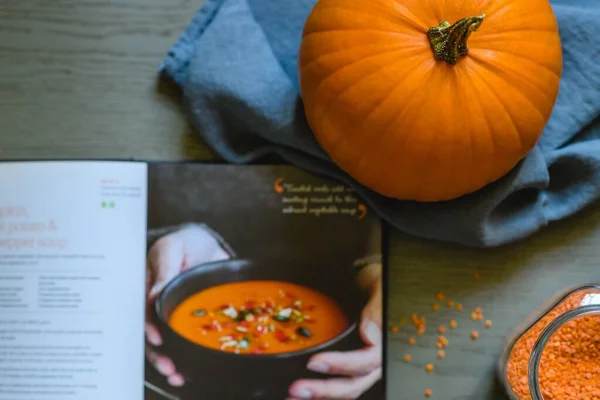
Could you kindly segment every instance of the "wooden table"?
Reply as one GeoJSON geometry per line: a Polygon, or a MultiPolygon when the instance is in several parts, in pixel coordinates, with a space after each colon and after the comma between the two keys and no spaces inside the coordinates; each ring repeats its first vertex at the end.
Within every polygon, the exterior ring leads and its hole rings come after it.
{"type": "MultiPolygon", "coordinates": [[[[164,55],[201,4],[202,0],[165,1],[161,0],[0,0],[0,159],[45,158],[132,158],[150,160],[215,160],[214,156],[193,133],[185,120],[175,91],[157,83],[156,69],[164,55]]],[[[570,285],[600,280],[600,269],[597,264],[600,239],[600,206],[567,221],[555,224],[538,235],[521,243],[490,250],[473,250],[406,237],[398,232],[391,233],[389,276],[389,321],[394,325],[403,316],[418,313],[427,316],[428,331],[413,348],[406,343],[411,334],[404,325],[389,341],[389,399],[414,400],[422,397],[426,388],[432,388],[435,398],[447,400],[476,400],[505,398],[495,379],[495,363],[507,333],[531,310],[555,291],[570,285]],[[459,328],[446,334],[450,343],[445,360],[435,360],[435,328],[451,319],[459,320],[459,328]],[[432,309],[436,291],[442,291],[466,308],[461,314],[443,307],[436,313],[432,309]],[[470,310],[479,305],[494,324],[489,331],[469,320],[470,310]],[[430,375],[424,371],[424,365],[431,360],[437,367],[430,375]],[[481,331],[481,338],[474,343],[469,336],[472,329],[481,331]],[[413,355],[413,361],[407,365],[401,360],[405,352],[413,355]],[[481,271],[481,280],[472,279],[474,271],[481,271]]]]}

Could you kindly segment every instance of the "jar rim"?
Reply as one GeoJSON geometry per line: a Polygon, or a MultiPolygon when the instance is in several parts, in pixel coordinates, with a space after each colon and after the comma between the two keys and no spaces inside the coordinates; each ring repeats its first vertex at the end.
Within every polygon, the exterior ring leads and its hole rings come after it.
{"type": "MultiPolygon", "coordinates": [[[[539,383],[539,369],[543,353],[548,342],[558,330],[568,323],[578,318],[593,315],[600,315],[600,302],[596,304],[590,304],[581,306],[568,311],[562,314],[549,324],[544,329],[536,341],[532,350],[529,361],[528,370],[528,382],[531,394],[532,400],[544,400],[539,383]]],[[[591,288],[597,288],[595,285],[591,288]]]]}

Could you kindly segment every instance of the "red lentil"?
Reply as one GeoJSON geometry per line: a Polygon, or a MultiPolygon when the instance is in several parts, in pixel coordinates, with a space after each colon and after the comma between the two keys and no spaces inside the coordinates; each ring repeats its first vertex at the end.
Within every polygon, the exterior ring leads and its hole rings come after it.
{"type": "MultiPolygon", "coordinates": [[[[539,383],[545,400],[580,400],[584,399],[595,400],[600,399],[600,369],[598,361],[600,357],[600,316],[592,315],[573,320],[566,324],[553,335],[546,346],[540,362],[539,377],[539,383]]],[[[521,400],[532,400],[527,378],[530,355],[537,340],[545,327],[560,315],[579,306],[588,292],[579,292],[572,295],[549,312],[519,338],[514,345],[509,355],[506,370],[506,378],[516,396],[521,400]]]]}
{"type": "Polygon", "coordinates": [[[439,304],[435,303],[432,305],[432,309],[435,311],[438,311],[440,308],[439,304]]]}
{"type": "Polygon", "coordinates": [[[405,354],[403,360],[404,358],[404,362],[408,363],[409,362],[412,360],[412,356],[409,354],[405,354]]]}
{"type": "Polygon", "coordinates": [[[446,304],[448,308],[450,308],[454,307],[454,301],[450,300],[448,300],[446,304]]]}
{"type": "Polygon", "coordinates": [[[483,320],[483,314],[480,308],[478,307],[476,310],[471,313],[471,319],[475,321],[479,321],[483,320]]]}
{"type": "Polygon", "coordinates": [[[475,272],[474,274],[474,278],[476,279],[480,279],[481,277],[481,273],[479,272],[475,272]]]}
{"type": "Polygon", "coordinates": [[[393,333],[397,333],[399,332],[399,328],[397,326],[393,326],[392,325],[391,330],[393,333]]]}
{"type": "Polygon", "coordinates": [[[437,355],[438,359],[443,359],[445,356],[445,351],[441,350],[437,352],[437,355]]]}
{"type": "Polygon", "coordinates": [[[492,327],[492,322],[491,320],[487,320],[485,323],[485,327],[488,329],[492,327]]]}
{"type": "Polygon", "coordinates": [[[441,292],[440,292],[436,294],[436,298],[440,301],[444,300],[445,296],[445,294],[441,292]]]}
{"type": "Polygon", "coordinates": [[[412,346],[414,346],[416,343],[416,339],[412,337],[410,339],[409,337],[408,343],[412,346]]]}
{"type": "Polygon", "coordinates": [[[452,329],[456,329],[458,327],[458,323],[454,320],[452,320],[451,322],[450,320],[449,327],[452,329]]]}
{"type": "Polygon", "coordinates": [[[412,314],[410,318],[413,325],[418,326],[421,320],[419,318],[416,314],[412,314]]]}
{"type": "Polygon", "coordinates": [[[431,397],[432,395],[432,391],[431,389],[427,389],[425,392],[425,396],[427,397],[431,397]]]}
{"type": "Polygon", "coordinates": [[[456,309],[459,311],[462,311],[463,309],[463,307],[461,303],[459,303],[456,305],[456,309]]]}
{"type": "Polygon", "coordinates": [[[420,317],[415,314],[414,313],[411,317],[411,321],[413,325],[417,327],[417,334],[418,336],[422,336],[425,332],[426,328],[426,321],[424,317],[420,317]]]}
{"type": "Polygon", "coordinates": [[[472,331],[471,336],[472,340],[477,340],[479,337],[479,332],[477,331],[472,331]]]}
{"type": "Polygon", "coordinates": [[[438,341],[438,342],[442,344],[443,347],[447,347],[449,342],[445,336],[439,336],[438,341]]]}
{"type": "Polygon", "coordinates": [[[434,369],[434,368],[433,364],[428,364],[425,366],[425,370],[428,372],[432,372],[434,369]]]}
{"type": "Polygon", "coordinates": [[[444,334],[446,331],[446,327],[442,325],[443,326],[439,326],[438,331],[440,334],[444,334]]]}

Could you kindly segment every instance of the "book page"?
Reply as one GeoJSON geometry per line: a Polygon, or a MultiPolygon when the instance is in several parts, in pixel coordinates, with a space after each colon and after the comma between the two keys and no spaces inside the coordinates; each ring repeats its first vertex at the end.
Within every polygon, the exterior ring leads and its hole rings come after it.
{"type": "Polygon", "coordinates": [[[259,400],[315,398],[380,400],[384,398],[384,325],[382,245],[382,224],[378,217],[350,187],[291,166],[263,165],[248,166],[163,163],[148,165],[148,247],[149,305],[157,309],[157,318],[147,327],[146,400],[180,399],[259,400]]]}
{"type": "Polygon", "coordinates": [[[90,162],[0,162],[0,400],[66,400],[143,399],[145,257],[147,165],[140,163],[90,162]]]}

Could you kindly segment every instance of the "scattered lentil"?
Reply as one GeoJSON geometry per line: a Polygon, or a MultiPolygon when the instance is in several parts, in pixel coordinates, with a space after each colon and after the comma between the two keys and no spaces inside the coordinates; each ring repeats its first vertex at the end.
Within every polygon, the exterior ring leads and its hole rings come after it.
{"type": "Polygon", "coordinates": [[[404,362],[408,363],[409,362],[412,360],[412,356],[409,354],[405,354],[403,360],[404,358],[404,362]]]}
{"type": "Polygon", "coordinates": [[[472,331],[471,336],[472,340],[477,340],[479,337],[479,332],[477,331],[472,331]]]}
{"type": "Polygon", "coordinates": [[[463,307],[461,303],[458,303],[456,306],[456,310],[461,311],[463,310],[463,307]]]}
{"type": "Polygon", "coordinates": [[[425,370],[428,372],[432,372],[434,369],[434,368],[433,364],[428,364],[425,366],[425,370]]]}
{"type": "Polygon", "coordinates": [[[420,317],[415,314],[414,313],[411,317],[411,321],[413,325],[417,327],[417,334],[418,336],[422,336],[425,332],[426,328],[426,322],[425,317],[420,317]]]}
{"type": "Polygon", "coordinates": [[[439,304],[435,303],[432,305],[432,309],[435,311],[438,311],[440,308],[439,304]]]}
{"type": "Polygon", "coordinates": [[[442,292],[438,292],[436,295],[436,298],[440,301],[444,300],[445,296],[446,295],[442,292]]]}
{"type": "Polygon", "coordinates": [[[445,356],[445,351],[441,350],[437,352],[437,355],[438,359],[443,359],[445,356]]]}
{"type": "Polygon", "coordinates": [[[446,327],[442,325],[443,326],[439,326],[438,331],[440,334],[444,334],[446,331],[446,327]]]}
{"type": "Polygon", "coordinates": [[[414,346],[416,343],[416,339],[412,337],[410,339],[409,337],[408,343],[412,346],[414,346]]]}
{"type": "Polygon", "coordinates": [[[458,325],[457,321],[453,320],[451,322],[450,320],[449,326],[451,329],[455,329],[459,326],[458,325]]]}
{"type": "Polygon", "coordinates": [[[407,322],[407,318],[406,317],[402,317],[400,320],[400,321],[401,324],[405,324],[407,322]]]}
{"type": "Polygon", "coordinates": [[[439,336],[438,341],[438,342],[442,344],[443,347],[447,347],[449,343],[446,337],[444,336],[439,336]]]}
{"type": "Polygon", "coordinates": [[[410,318],[413,325],[418,326],[420,321],[419,317],[415,314],[412,314],[410,318]]]}
{"type": "Polygon", "coordinates": [[[480,279],[481,277],[481,273],[479,272],[475,272],[474,274],[474,278],[476,279],[480,279]]]}
{"type": "Polygon", "coordinates": [[[394,325],[394,326],[391,327],[391,331],[394,333],[398,333],[399,332],[399,328],[398,327],[394,325]]]}
{"type": "Polygon", "coordinates": [[[432,391],[431,389],[427,389],[425,392],[425,396],[427,397],[431,397],[432,395],[432,391]]]}
{"type": "Polygon", "coordinates": [[[450,300],[448,300],[446,304],[448,308],[450,308],[454,307],[454,301],[450,300]]]}
{"type": "Polygon", "coordinates": [[[485,323],[485,327],[488,329],[492,327],[492,322],[491,320],[487,320],[485,323]]]}
{"type": "Polygon", "coordinates": [[[474,311],[471,314],[471,319],[475,321],[479,321],[483,320],[483,312],[481,308],[482,307],[476,307],[474,311]]]}

